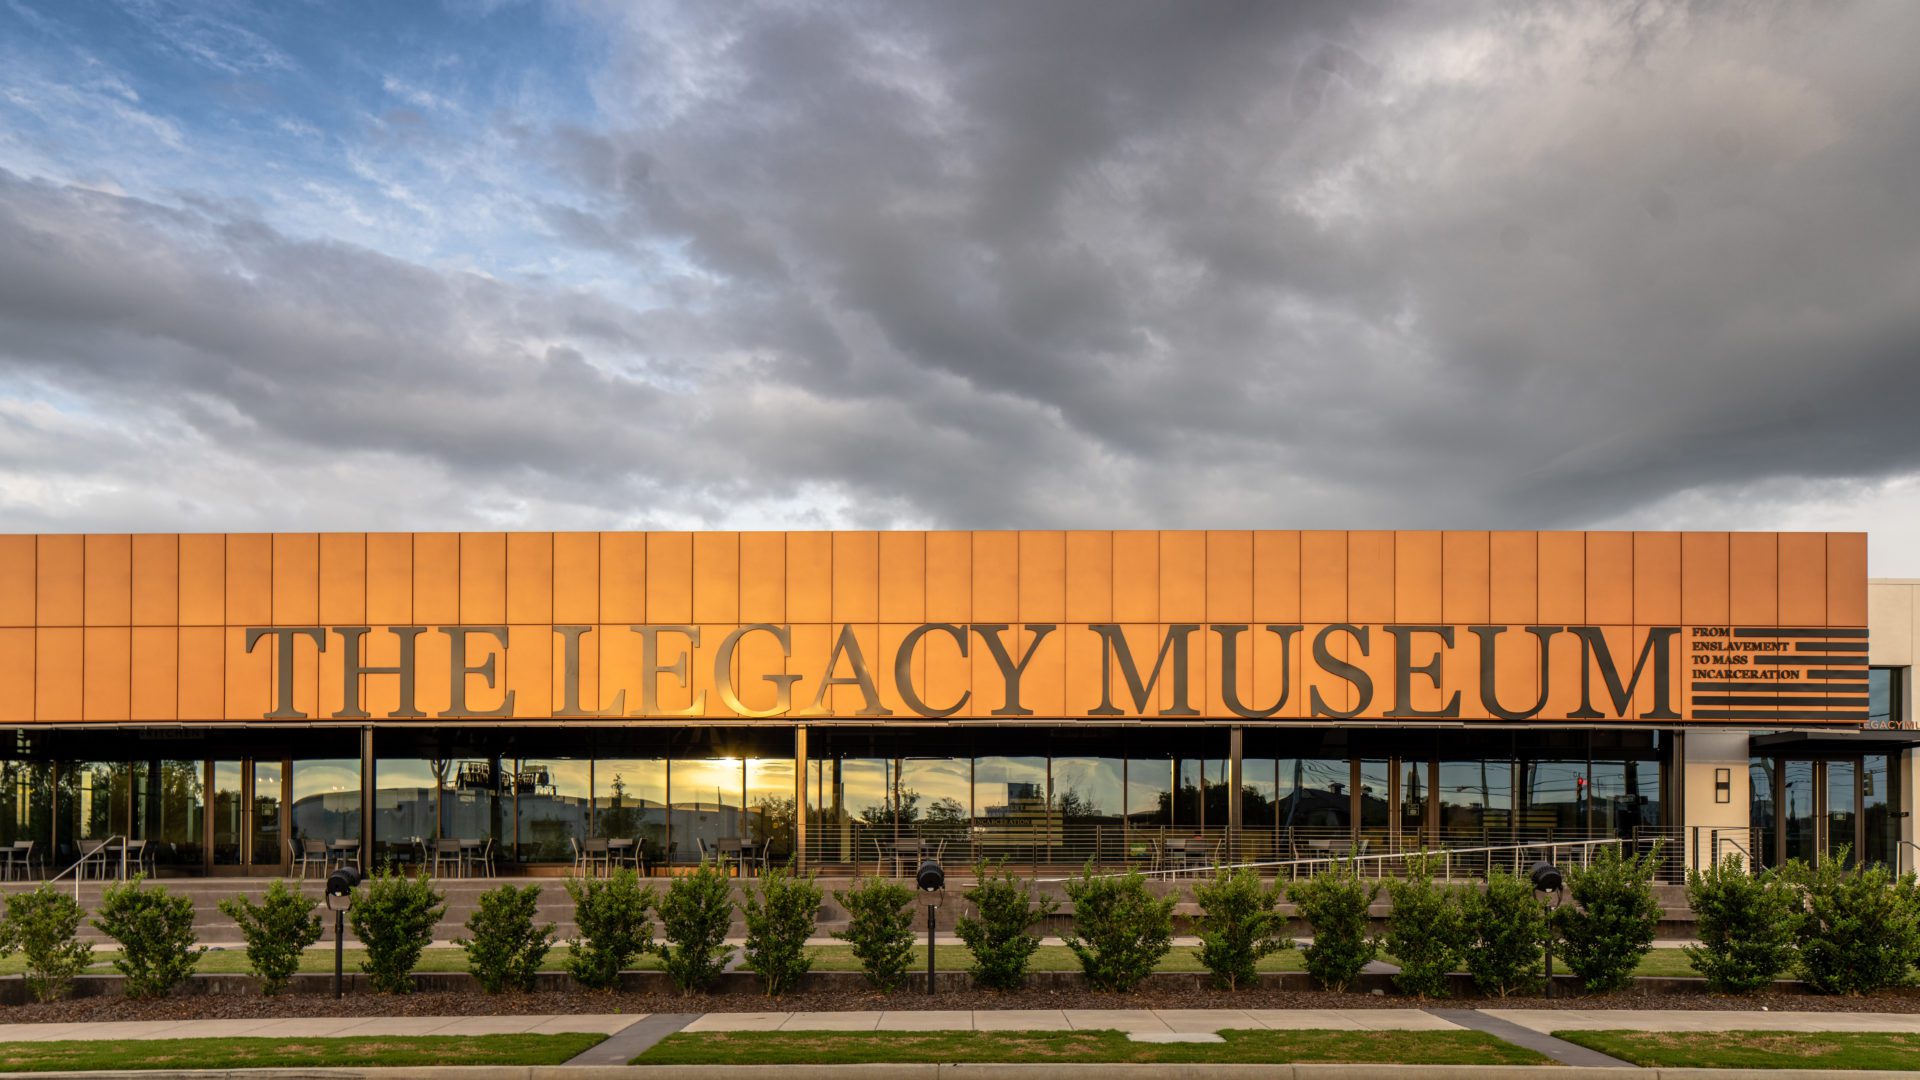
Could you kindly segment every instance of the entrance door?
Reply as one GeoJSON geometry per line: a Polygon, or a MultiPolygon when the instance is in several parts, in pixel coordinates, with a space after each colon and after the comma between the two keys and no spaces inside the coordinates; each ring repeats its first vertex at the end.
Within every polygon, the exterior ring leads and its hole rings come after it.
{"type": "Polygon", "coordinates": [[[1861,849],[1857,833],[1858,763],[1851,760],[1826,761],[1825,834],[1823,841],[1823,854],[1828,857],[1839,857],[1844,851],[1848,866],[1856,860],[1861,849]]]}
{"type": "Polygon", "coordinates": [[[1850,863],[1856,860],[1861,849],[1861,762],[1858,758],[1817,761],[1783,759],[1778,766],[1779,794],[1777,801],[1780,859],[1799,859],[1812,864],[1838,855],[1845,848],[1850,863]]]}
{"type": "Polygon", "coordinates": [[[1818,852],[1817,831],[1818,819],[1815,787],[1817,762],[1789,760],[1782,762],[1780,773],[1780,797],[1782,860],[1798,859],[1810,863],[1816,861],[1818,852]]]}

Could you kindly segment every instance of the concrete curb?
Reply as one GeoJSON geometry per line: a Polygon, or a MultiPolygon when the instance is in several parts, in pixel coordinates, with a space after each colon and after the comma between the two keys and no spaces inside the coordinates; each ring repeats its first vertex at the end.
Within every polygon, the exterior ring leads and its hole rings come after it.
{"type": "Polygon", "coordinates": [[[607,1065],[460,1065],[412,1068],[238,1068],[107,1070],[103,1072],[35,1072],[34,1077],[55,1080],[110,1078],[117,1080],[714,1080],[715,1075],[744,1080],[894,1080],[1092,1080],[1109,1076],[1155,1080],[1359,1080],[1380,1076],[1393,1080],[1613,1080],[1638,1076],[1647,1080],[1912,1080],[1912,1072],[1850,1068],[1593,1068],[1574,1065],[1075,1065],[1063,1063],[1022,1063],[1018,1065],[948,1065],[649,1065],[618,1067],[607,1065]]]}

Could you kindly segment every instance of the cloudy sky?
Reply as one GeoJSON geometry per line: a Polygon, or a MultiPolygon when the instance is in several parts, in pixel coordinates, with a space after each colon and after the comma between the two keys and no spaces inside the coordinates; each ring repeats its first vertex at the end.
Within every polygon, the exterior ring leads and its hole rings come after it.
{"type": "Polygon", "coordinates": [[[1920,3],[1533,3],[727,2],[224,3],[219,0],[0,0],[0,527],[10,530],[271,528],[1008,526],[1869,528],[1875,575],[1920,576],[1920,244],[1920,3]]]}

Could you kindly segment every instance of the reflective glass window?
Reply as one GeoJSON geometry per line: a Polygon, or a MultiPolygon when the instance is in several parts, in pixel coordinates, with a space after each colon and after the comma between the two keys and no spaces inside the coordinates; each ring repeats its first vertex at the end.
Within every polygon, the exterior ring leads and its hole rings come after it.
{"type": "Polygon", "coordinates": [[[324,842],[359,838],[361,834],[361,764],[359,759],[308,759],[291,762],[292,811],[291,815],[292,841],[297,845],[310,838],[324,842]]]}
{"type": "Polygon", "coordinates": [[[1816,861],[1815,838],[1814,761],[1783,761],[1780,768],[1779,796],[1783,809],[1782,841],[1785,859],[1799,859],[1810,863],[1816,861]]]}
{"type": "Polygon", "coordinates": [[[1902,719],[1901,710],[1903,693],[1900,683],[1901,670],[1890,668],[1870,668],[1868,674],[1868,721],[1870,726],[1893,728],[1899,727],[1902,719]]]}
{"type": "Polygon", "coordinates": [[[1374,759],[1359,761],[1358,789],[1359,795],[1359,833],[1362,838],[1371,842],[1376,848],[1387,839],[1390,816],[1393,808],[1391,803],[1392,773],[1389,761],[1374,759]]]}
{"type": "Polygon", "coordinates": [[[764,848],[775,865],[784,864],[795,852],[796,805],[796,784],[792,758],[749,758],[746,762],[746,783],[747,837],[757,849],[764,848]]]}
{"type": "Polygon", "coordinates": [[[1519,840],[1526,841],[1560,838],[1584,838],[1587,834],[1587,763],[1583,760],[1534,760],[1523,763],[1522,817],[1519,826],[1519,840]]]}
{"type": "Polygon", "coordinates": [[[1865,755],[1861,779],[1863,816],[1863,859],[1894,867],[1897,861],[1899,823],[1894,814],[1900,803],[1893,786],[1898,775],[1887,753],[1865,755]]]}
{"type": "Polygon", "coordinates": [[[445,763],[422,759],[380,758],[373,763],[375,780],[373,796],[374,826],[373,860],[376,865],[390,860],[402,866],[424,861],[427,850],[440,835],[437,822],[436,795],[440,780],[438,773],[445,763]]]}
{"type": "Polygon", "coordinates": [[[199,871],[206,863],[205,841],[206,811],[205,775],[206,763],[201,760],[163,760],[148,764],[145,774],[150,784],[142,801],[146,817],[135,830],[149,842],[149,863],[156,866],[172,866],[199,871]]]}
{"type": "Polygon", "coordinates": [[[748,836],[743,810],[744,763],[738,758],[676,759],[669,762],[670,833],[677,857],[683,860],[699,860],[703,853],[716,853],[720,839],[738,840],[748,836]]]}
{"type": "Polygon", "coordinates": [[[253,766],[251,840],[253,866],[276,867],[282,865],[285,855],[282,834],[282,816],[283,786],[281,762],[276,761],[256,761],[253,766]]]}
{"type": "Polygon", "coordinates": [[[126,835],[130,830],[129,790],[131,781],[129,766],[123,762],[62,762],[59,780],[59,803],[61,852],[59,861],[65,865],[79,856],[75,841],[103,840],[114,835],[126,835]]]}
{"type": "Polygon", "coordinates": [[[214,761],[212,765],[211,815],[213,824],[213,839],[212,860],[215,865],[240,865],[246,824],[243,786],[244,770],[240,761],[214,761]]]}
{"type": "Polygon", "coordinates": [[[1052,861],[1068,863],[1081,862],[1090,857],[1104,862],[1117,860],[1123,851],[1124,758],[1069,756],[1051,760],[1053,801],[1058,841],[1052,861]]]}
{"type": "Polygon", "coordinates": [[[440,763],[441,785],[439,796],[440,827],[442,837],[470,840],[493,840],[496,847],[496,866],[500,850],[511,841],[511,797],[506,794],[503,762],[497,758],[452,758],[440,763]]]}
{"type": "Polygon", "coordinates": [[[593,830],[597,836],[645,841],[652,852],[665,852],[667,840],[666,760],[662,758],[635,759],[606,758],[595,760],[593,770],[594,798],[593,830]]]}
{"type": "Polygon", "coordinates": [[[1240,798],[1242,828],[1246,834],[1245,857],[1259,861],[1266,861],[1285,857],[1277,848],[1275,831],[1280,787],[1277,772],[1277,762],[1270,758],[1247,758],[1242,761],[1240,798]]]}
{"type": "Polygon", "coordinates": [[[1446,842],[1458,846],[1483,846],[1508,840],[1512,820],[1512,763],[1507,761],[1440,761],[1437,797],[1441,836],[1446,842]]]}
{"type": "Polygon", "coordinates": [[[587,838],[591,795],[591,762],[585,759],[551,757],[518,759],[513,780],[517,805],[517,859],[524,863],[573,863],[581,840],[587,838]]]}
{"type": "Polygon", "coordinates": [[[1173,777],[1174,763],[1169,757],[1130,757],[1127,763],[1126,784],[1126,816],[1130,825],[1142,827],[1172,824],[1174,797],[1173,777]]]}
{"type": "Polygon", "coordinates": [[[1005,856],[1024,861],[1040,861],[1050,839],[1047,831],[1048,811],[1047,758],[1036,756],[985,756],[974,759],[973,786],[974,837],[978,855],[989,858],[1005,856]]]}
{"type": "Polygon", "coordinates": [[[1351,835],[1352,809],[1351,766],[1347,759],[1284,758],[1277,761],[1278,822],[1287,842],[1300,846],[1304,856],[1313,842],[1348,839],[1351,835]]]}
{"type": "Polygon", "coordinates": [[[45,862],[51,857],[46,847],[51,836],[52,800],[52,769],[48,763],[10,760],[0,762],[0,843],[10,844],[31,840],[38,844],[35,854],[37,862],[45,862]]]}
{"type": "Polygon", "coordinates": [[[1751,863],[1760,866],[1772,866],[1777,862],[1776,845],[1778,835],[1775,820],[1776,801],[1774,759],[1754,757],[1750,759],[1750,828],[1753,834],[1752,850],[1746,853],[1751,863]]]}

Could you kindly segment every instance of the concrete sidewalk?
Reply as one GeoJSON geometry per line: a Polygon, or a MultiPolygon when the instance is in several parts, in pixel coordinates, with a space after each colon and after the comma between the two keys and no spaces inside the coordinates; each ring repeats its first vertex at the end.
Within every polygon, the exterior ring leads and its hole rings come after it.
{"type": "Polygon", "coordinates": [[[361,1017],[70,1023],[0,1024],[0,1043],[75,1040],[217,1038],[239,1037],[306,1038],[385,1036],[592,1033],[615,1034],[644,1018],[646,1014],[570,1014],[451,1017],[361,1017]]]}

